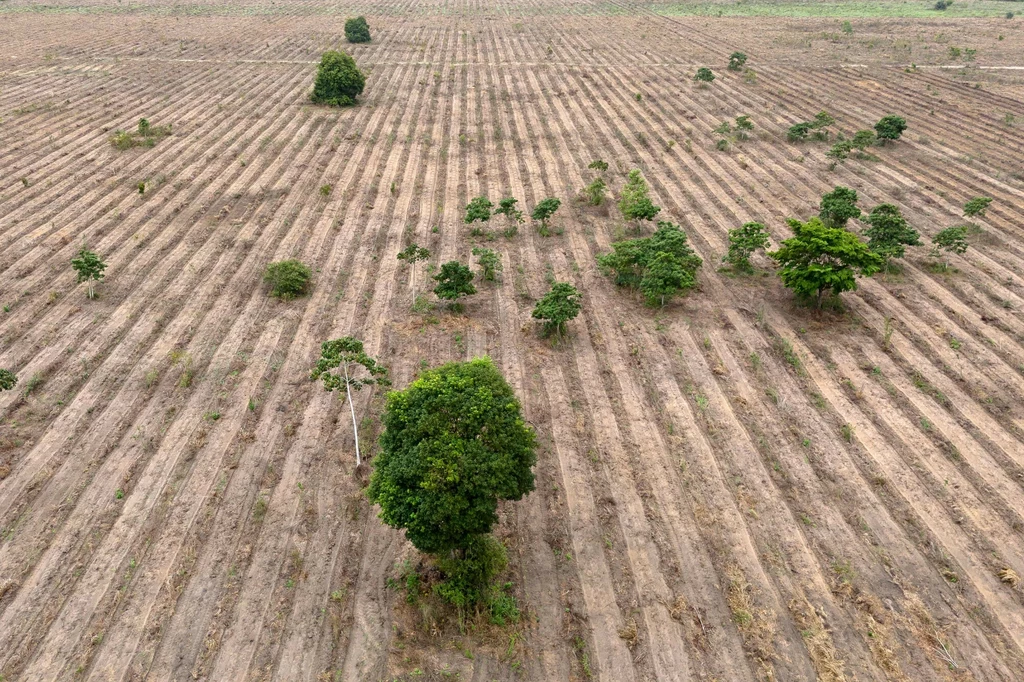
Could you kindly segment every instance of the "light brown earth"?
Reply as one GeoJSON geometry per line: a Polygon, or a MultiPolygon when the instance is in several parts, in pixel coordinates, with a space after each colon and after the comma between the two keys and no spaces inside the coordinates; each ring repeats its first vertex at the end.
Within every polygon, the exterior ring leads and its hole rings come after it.
{"type": "MultiPolygon", "coordinates": [[[[1024,63],[1024,20],[855,20],[853,35],[840,34],[837,20],[660,17],[641,5],[539,0],[372,3],[349,7],[289,0],[263,4],[63,3],[30,13],[25,0],[6,0],[0,20],[0,303],[0,365],[18,372],[19,388],[0,396],[0,679],[9,680],[630,680],[1020,681],[1024,675],[1024,516],[1024,71],[976,68],[1024,63]],[[307,378],[323,339],[359,335],[404,386],[421,367],[490,353],[519,394],[540,441],[536,493],[504,508],[499,534],[510,548],[509,578],[525,615],[519,626],[460,629],[448,618],[414,608],[387,581],[421,560],[399,533],[382,525],[363,495],[347,410],[307,378]],[[925,248],[911,249],[903,273],[862,281],[841,315],[798,308],[762,259],[765,275],[741,279],[717,272],[729,229],[752,219],[767,224],[776,243],[790,234],[783,219],[812,215],[820,195],[840,183],[858,189],[863,207],[895,202],[926,238],[959,221],[962,202],[980,193],[996,200],[951,272],[934,273],[925,248]],[[664,215],[682,224],[704,261],[699,290],[661,310],[645,307],[598,272],[594,258],[622,233],[621,217],[573,203],[594,158],[607,159],[615,191],[631,167],[643,168],[664,215]],[[563,198],[555,236],[542,237],[530,226],[486,244],[503,254],[503,281],[481,285],[462,315],[411,312],[410,276],[394,256],[411,239],[432,249],[434,263],[471,257],[461,207],[479,193],[517,196],[528,208],[546,195],[563,198]],[[787,144],[785,129],[825,108],[848,134],[891,112],[907,116],[905,139],[829,172],[822,143],[787,144]],[[376,39],[350,50],[370,77],[359,107],[331,111],[307,103],[318,54],[343,44],[343,20],[365,12],[376,39]],[[585,291],[583,312],[558,348],[539,338],[529,312],[553,276],[585,291]],[[316,267],[312,295],[288,303],[270,298],[260,280],[264,264],[291,256],[316,267]],[[153,148],[116,151],[108,136],[144,116],[174,131],[153,148]],[[68,263],[84,242],[110,264],[91,302],[68,263]],[[726,152],[715,151],[711,128],[740,114],[751,114],[757,134],[726,152]],[[979,48],[970,69],[941,69],[949,43],[979,48]],[[722,68],[735,49],[748,52],[756,83],[722,68]],[[719,75],[706,90],[689,80],[701,64],[719,75]]],[[[365,391],[356,398],[366,444],[372,442],[381,395],[365,391]]]]}

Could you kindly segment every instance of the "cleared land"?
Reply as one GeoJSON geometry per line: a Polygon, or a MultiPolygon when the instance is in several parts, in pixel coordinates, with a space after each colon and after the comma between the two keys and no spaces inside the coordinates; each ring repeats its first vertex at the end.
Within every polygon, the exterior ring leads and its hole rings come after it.
{"type": "MultiPolygon", "coordinates": [[[[847,34],[838,19],[680,17],[666,5],[545,0],[338,5],[290,1],[259,4],[61,3],[39,6],[7,0],[0,9],[0,362],[19,374],[18,390],[0,393],[0,671],[4,680],[374,680],[390,678],[488,680],[1024,680],[1024,456],[1024,72],[994,68],[1024,63],[1024,18],[856,18],[847,34]],[[403,387],[422,366],[489,353],[519,393],[541,442],[536,493],[505,508],[499,534],[510,547],[510,575],[525,618],[518,626],[460,632],[387,585],[416,554],[398,533],[380,524],[362,492],[347,410],[307,378],[323,339],[359,335],[403,387]],[[736,279],[716,271],[730,229],[752,219],[767,224],[776,243],[790,235],[783,219],[813,215],[820,195],[839,183],[859,190],[862,207],[894,202],[926,238],[959,221],[963,201],[980,194],[996,200],[949,272],[935,272],[924,248],[912,249],[902,273],[863,281],[841,315],[798,308],[773,274],[736,279]],[[699,290],[662,310],[645,308],[597,271],[594,258],[622,233],[620,216],[568,201],[592,178],[587,164],[605,158],[615,191],[633,166],[642,168],[665,215],[682,224],[704,261],[699,290]],[[395,257],[410,239],[433,250],[433,263],[471,259],[462,206],[485,191],[492,199],[510,193],[529,207],[548,195],[564,199],[554,236],[528,228],[486,244],[503,254],[504,280],[481,285],[462,315],[411,312],[410,274],[395,257]],[[319,53],[343,44],[342,21],[366,13],[375,41],[350,50],[370,78],[359,107],[333,111],[307,104],[319,53]],[[826,108],[848,134],[896,112],[911,124],[902,141],[828,171],[823,143],[787,144],[785,130],[826,108]],[[553,276],[585,291],[585,309],[560,347],[538,338],[529,313],[553,276]],[[315,267],[312,295],[286,303],[270,298],[259,280],[265,263],[295,257],[315,267]],[[68,264],[83,242],[108,258],[107,276],[90,302],[68,264]],[[108,138],[143,117],[174,132],[150,149],[115,150],[108,138]],[[756,135],[722,153],[710,129],[741,114],[752,115],[756,135]],[[756,81],[723,69],[735,49],[747,51],[756,81]],[[719,75],[712,87],[696,89],[691,74],[705,64],[719,75]],[[979,50],[966,68],[948,56],[950,46],[979,50]]],[[[381,396],[364,390],[357,399],[369,451],[381,396]]]]}

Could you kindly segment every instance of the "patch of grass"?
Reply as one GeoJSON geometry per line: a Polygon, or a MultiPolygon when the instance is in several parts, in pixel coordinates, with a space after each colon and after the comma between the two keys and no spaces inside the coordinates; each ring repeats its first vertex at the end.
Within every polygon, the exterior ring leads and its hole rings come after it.
{"type": "Polygon", "coordinates": [[[954,3],[942,12],[936,11],[932,2],[905,2],[893,0],[867,0],[848,2],[833,0],[787,0],[783,2],[774,2],[770,0],[746,0],[738,2],[675,2],[652,6],[655,13],[667,15],[804,17],[874,18],[897,17],[909,18],[962,17],[974,16],[987,17],[1006,16],[1006,3],[990,0],[979,0],[970,3],[964,2],[954,3]]]}

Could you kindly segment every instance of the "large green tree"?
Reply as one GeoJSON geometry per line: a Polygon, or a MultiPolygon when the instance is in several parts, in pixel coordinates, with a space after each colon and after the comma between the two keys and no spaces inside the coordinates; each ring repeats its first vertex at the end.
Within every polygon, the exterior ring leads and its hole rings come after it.
{"type": "Polygon", "coordinates": [[[916,246],[921,244],[919,232],[908,225],[897,206],[890,204],[882,204],[872,209],[865,219],[869,226],[864,232],[864,236],[868,237],[868,246],[870,250],[883,258],[888,269],[890,259],[903,258],[906,246],[916,246]]]}
{"type": "Polygon", "coordinates": [[[418,550],[437,555],[462,553],[496,524],[498,500],[518,500],[534,489],[535,434],[522,417],[520,404],[510,386],[487,357],[466,362],[451,363],[425,372],[404,390],[389,393],[383,418],[384,430],[380,439],[381,453],[375,460],[368,495],[381,508],[380,517],[388,525],[405,530],[406,536],[418,550]]]}
{"type": "Polygon", "coordinates": [[[362,93],[365,86],[365,78],[350,55],[339,51],[328,51],[323,54],[318,68],[311,100],[316,103],[338,106],[350,106],[356,104],[356,98],[362,93]]]}
{"type": "Polygon", "coordinates": [[[310,375],[313,380],[322,380],[325,390],[330,392],[344,388],[351,412],[354,432],[357,466],[361,465],[361,458],[357,423],[351,393],[352,389],[359,390],[365,385],[380,384],[389,385],[387,368],[365,353],[363,343],[351,336],[322,343],[321,357],[310,375]]]}
{"type": "Polygon", "coordinates": [[[350,43],[364,43],[372,41],[368,23],[363,15],[346,21],[344,27],[346,38],[350,43]]]}
{"type": "Polygon", "coordinates": [[[894,141],[899,139],[907,127],[907,123],[905,119],[899,116],[893,115],[886,115],[874,125],[880,144],[884,144],[888,141],[894,141]]]}
{"type": "Polygon", "coordinates": [[[779,273],[785,286],[792,289],[801,298],[814,301],[819,309],[826,294],[838,295],[843,292],[856,289],[856,277],[869,276],[879,271],[884,263],[882,257],[874,253],[853,233],[843,229],[827,227],[817,216],[804,223],[791,218],[788,222],[794,233],[793,237],[782,242],[779,249],[767,254],[781,265],[779,273]]]}
{"type": "Polygon", "coordinates": [[[469,267],[456,261],[450,261],[443,264],[438,272],[433,278],[437,283],[433,291],[440,298],[453,303],[463,296],[475,294],[476,290],[472,283],[473,274],[469,267]]]}

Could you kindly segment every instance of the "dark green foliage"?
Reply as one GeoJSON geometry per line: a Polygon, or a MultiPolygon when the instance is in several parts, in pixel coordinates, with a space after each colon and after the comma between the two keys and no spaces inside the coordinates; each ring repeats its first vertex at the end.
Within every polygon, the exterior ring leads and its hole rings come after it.
{"type": "Polygon", "coordinates": [[[740,115],[735,118],[736,136],[738,140],[745,140],[749,137],[749,132],[754,129],[754,125],[749,115],[740,115]]]}
{"type": "Polygon", "coordinates": [[[583,192],[588,203],[593,206],[598,206],[602,205],[605,199],[606,184],[602,178],[598,177],[592,182],[584,188],[583,192]]]}
{"type": "Polygon", "coordinates": [[[481,277],[487,281],[495,281],[498,275],[503,269],[503,264],[498,253],[490,249],[486,248],[474,247],[472,251],[473,255],[478,256],[477,264],[481,266],[481,277]]]}
{"type": "Polygon", "coordinates": [[[739,228],[731,229],[728,234],[729,246],[727,255],[722,260],[732,265],[735,270],[748,272],[752,269],[749,258],[757,249],[766,249],[770,243],[768,234],[763,224],[756,222],[747,222],[739,228]]]}
{"type": "Polygon", "coordinates": [[[291,259],[269,264],[264,273],[264,280],[271,285],[271,295],[287,300],[303,295],[306,291],[312,272],[310,268],[297,260],[291,259]]]}
{"type": "Polygon", "coordinates": [[[652,236],[612,243],[612,253],[599,255],[597,259],[600,267],[615,274],[615,281],[617,285],[639,289],[651,303],[679,293],[696,285],[696,271],[702,264],[702,260],[689,246],[686,235],[679,226],[669,222],[663,221],[658,223],[658,229],[652,236]],[[662,252],[668,254],[672,260],[661,259],[653,270],[651,266],[662,252]],[[672,262],[679,268],[671,267],[672,262]]]}
{"type": "Polygon", "coordinates": [[[993,199],[989,197],[979,196],[973,198],[966,202],[963,208],[963,214],[967,217],[983,217],[988,207],[993,199]]]}
{"type": "Polygon", "coordinates": [[[95,253],[90,251],[83,247],[79,252],[77,256],[70,261],[77,274],[76,283],[88,282],[87,298],[91,299],[95,298],[95,291],[94,286],[95,282],[103,279],[106,263],[95,253]]]}
{"type": "Polygon", "coordinates": [[[806,140],[812,128],[810,123],[805,122],[792,125],[787,132],[787,139],[791,142],[798,142],[806,140]]]}
{"type": "Polygon", "coordinates": [[[6,369],[0,369],[0,391],[13,389],[17,384],[17,376],[12,372],[6,369]]]}
{"type": "Polygon", "coordinates": [[[961,255],[968,249],[967,234],[967,226],[960,225],[947,228],[936,234],[932,239],[932,255],[936,257],[940,255],[940,250],[961,255]]]}
{"type": "Polygon", "coordinates": [[[365,17],[360,16],[352,19],[349,19],[345,22],[344,29],[347,41],[351,43],[366,43],[371,41],[371,37],[369,27],[365,17]]]}
{"type": "Polygon", "coordinates": [[[876,140],[876,135],[874,131],[870,130],[862,130],[855,133],[851,141],[853,148],[863,151],[874,144],[876,140]]]}
{"type": "Polygon", "coordinates": [[[835,119],[826,111],[821,111],[816,114],[814,119],[810,124],[812,128],[819,130],[827,128],[831,126],[835,123],[835,119]]]}
{"type": "Polygon", "coordinates": [[[934,9],[940,11],[944,11],[953,4],[953,0],[937,0],[934,5],[934,9]]]}
{"type": "Polygon", "coordinates": [[[811,121],[799,123],[792,126],[788,129],[787,137],[789,141],[794,142],[804,141],[813,131],[815,140],[827,140],[829,136],[827,128],[835,123],[834,118],[824,110],[815,115],[815,118],[811,121]]]}
{"type": "Polygon", "coordinates": [[[549,221],[553,215],[559,208],[561,203],[559,199],[555,198],[546,198],[538,203],[535,207],[531,215],[532,219],[541,222],[540,232],[546,235],[549,221]]]}
{"type": "Polygon", "coordinates": [[[348,336],[343,338],[324,342],[321,347],[321,357],[311,373],[311,380],[322,380],[325,390],[330,392],[344,388],[350,407],[354,431],[357,466],[361,464],[361,458],[357,423],[351,395],[351,389],[359,390],[365,385],[390,385],[387,368],[365,353],[363,343],[353,337],[348,336]],[[341,369],[340,373],[332,372],[341,369]]]}
{"type": "Polygon", "coordinates": [[[839,140],[825,154],[827,158],[831,159],[830,169],[834,169],[838,163],[846,160],[854,148],[853,144],[851,140],[839,140]]]}
{"type": "Polygon", "coordinates": [[[697,71],[693,80],[703,85],[712,82],[715,78],[713,73],[708,67],[700,67],[697,71]]]}
{"type": "Polygon", "coordinates": [[[505,215],[509,222],[515,224],[523,222],[523,212],[517,208],[517,199],[510,197],[499,200],[499,207],[494,211],[494,215],[505,215]]]}
{"type": "Polygon", "coordinates": [[[856,276],[869,276],[879,271],[883,264],[883,259],[873,252],[854,234],[843,229],[827,227],[817,216],[804,223],[791,218],[788,222],[794,233],[794,237],[783,241],[779,249],[767,254],[780,264],[779,274],[785,286],[794,290],[798,297],[807,300],[814,300],[819,309],[826,293],[836,296],[845,291],[856,290],[856,276]]]}
{"type": "Polygon", "coordinates": [[[619,205],[620,210],[626,220],[636,221],[638,230],[642,221],[652,221],[660,211],[660,207],[654,205],[650,198],[648,186],[639,169],[635,169],[630,171],[626,185],[622,189],[619,205]]]}
{"type": "Polygon", "coordinates": [[[891,259],[904,257],[906,246],[916,246],[921,244],[919,232],[910,227],[897,206],[890,204],[882,204],[874,208],[865,218],[870,227],[863,233],[868,239],[868,246],[870,250],[885,259],[886,267],[891,259]]]}
{"type": "Polygon", "coordinates": [[[363,91],[365,84],[365,78],[350,55],[339,51],[328,51],[323,54],[318,68],[311,100],[315,103],[337,106],[350,106],[356,104],[356,99],[363,91]]]}
{"type": "Polygon", "coordinates": [[[438,566],[445,576],[445,580],[434,587],[436,594],[444,600],[462,610],[483,602],[489,602],[500,597],[501,589],[494,586],[494,582],[507,565],[507,556],[504,546],[490,534],[472,535],[466,547],[458,554],[446,556],[439,559],[438,566]]]}
{"type": "Polygon", "coordinates": [[[488,357],[470,361],[453,363],[423,372],[406,390],[389,392],[383,417],[384,431],[380,439],[381,453],[376,459],[368,493],[370,500],[381,507],[380,518],[389,525],[405,530],[407,539],[420,551],[437,554],[461,551],[468,555],[481,535],[489,532],[497,520],[497,500],[518,500],[534,489],[535,437],[533,430],[524,422],[517,397],[488,357]]]}
{"type": "Polygon", "coordinates": [[[861,211],[856,205],[859,196],[855,190],[842,186],[836,186],[832,192],[823,195],[819,211],[819,216],[826,227],[834,228],[844,228],[848,220],[861,218],[861,211]]]}
{"type": "Polygon", "coordinates": [[[432,278],[438,283],[433,290],[438,298],[452,302],[463,296],[475,294],[476,290],[472,283],[473,274],[469,267],[456,261],[449,261],[441,266],[440,271],[432,278]]]}
{"type": "Polygon", "coordinates": [[[734,71],[741,71],[747,60],[747,55],[738,51],[730,54],[728,65],[728,69],[734,71]]]}
{"type": "Polygon", "coordinates": [[[887,115],[878,121],[874,127],[879,141],[883,144],[890,140],[894,141],[899,139],[907,127],[906,120],[900,116],[892,115],[887,115]]]}
{"type": "Polygon", "coordinates": [[[565,282],[555,282],[550,290],[536,305],[532,313],[533,318],[544,322],[544,330],[546,334],[557,333],[560,337],[565,323],[575,318],[582,308],[580,292],[572,285],[565,282]]]}
{"type": "Polygon", "coordinates": [[[608,170],[608,163],[602,160],[598,159],[593,161],[588,165],[588,169],[596,170],[600,172],[604,172],[608,170]]]}
{"type": "Polygon", "coordinates": [[[465,224],[470,224],[476,221],[487,222],[491,217],[491,210],[493,205],[486,196],[478,196],[470,201],[466,208],[466,214],[464,220],[465,224]]]}

